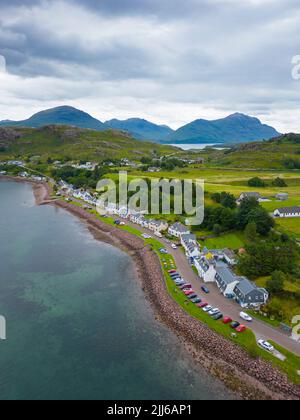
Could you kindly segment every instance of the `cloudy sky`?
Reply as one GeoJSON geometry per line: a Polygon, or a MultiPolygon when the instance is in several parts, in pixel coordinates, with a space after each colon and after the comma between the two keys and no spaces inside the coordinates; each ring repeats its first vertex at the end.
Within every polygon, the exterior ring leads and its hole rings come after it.
{"type": "MultiPolygon", "coordinates": [[[[42,109],[65,104],[72,105],[84,110],[103,121],[112,118],[144,117],[158,123],[166,123],[175,128],[198,118],[215,119],[237,111],[257,116],[283,132],[300,130],[300,81],[292,77],[292,58],[300,55],[300,0],[78,0],[0,0],[0,119],[22,119],[42,109]]],[[[294,68],[294,75],[299,73],[294,68]]]]}

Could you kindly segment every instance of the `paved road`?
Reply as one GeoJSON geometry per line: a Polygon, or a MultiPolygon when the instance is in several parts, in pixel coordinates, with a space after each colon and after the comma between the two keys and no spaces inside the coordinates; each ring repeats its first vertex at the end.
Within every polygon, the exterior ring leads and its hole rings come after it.
{"type": "MultiPolygon", "coordinates": [[[[193,286],[193,290],[205,301],[215,308],[219,308],[223,314],[248,326],[246,322],[240,319],[239,314],[242,310],[236,302],[226,299],[220,292],[215,284],[206,284],[210,291],[210,294],[205,295],[200,287],[204,284],[193,270],[181,249],[174,251],[170,244],[164,243],[164,246],[173,257],[174,257],[178,271],[185,280],[193,286]]],[[[248,325],[255,334],[258,339],[272,340],[281,346],[300,356],[300,343],[293,340],[288,336],[279,330],[264,322],[254,319],[252,323],[248,325]]],[[[144,229],[126,220],[126,225],[131,226],[139,230],[143,233],[151,234],[148,229],[144,229]]]]}

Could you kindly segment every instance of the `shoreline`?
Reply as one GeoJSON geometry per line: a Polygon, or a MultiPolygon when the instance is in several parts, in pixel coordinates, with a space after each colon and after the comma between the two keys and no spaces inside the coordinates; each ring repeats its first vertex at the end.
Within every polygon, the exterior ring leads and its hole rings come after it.
{"type": "MultiPolygon", "coordinates": [[[[269,363],[259,359],[253,359],[243,349],[211,330],[206,325],[191,317],[172,299],[167,290],[165,279],[159,258],[142,239],[116,227],[106,224],[81,208],[60,200],[51,200],[51,187],[45,183],[37,183],[29,181],[33,188],[37,205],[52,204],[67,211],[84,222],[97,240],[104,241],[125,251],[133,260],[138,279],[144,292],[154,311],[156,318],[174,332],[188,352],[192,354],[194,360],[207,370],[213,376],[220,380],[239,397],[245,400],[300,400],[300,387],[289,382],[287,376],[269,363]]],[[[27,181],[7,176],[2,178],[20,182],[27,181]]]]}

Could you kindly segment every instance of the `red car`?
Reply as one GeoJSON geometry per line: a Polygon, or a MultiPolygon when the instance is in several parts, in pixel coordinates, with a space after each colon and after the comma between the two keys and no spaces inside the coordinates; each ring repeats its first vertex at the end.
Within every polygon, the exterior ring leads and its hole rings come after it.
{"type": "Polygon", "coordinates": [[[232,321],[233,320],[229,317],[225,317],[223,320],[223,323],[226,324],[230,324],[232,321]]]}
{"type": "Polygon", "coordinates": [[[204,308],[209,305],[207,304],[209,303],[204,302],[203,302],[196,305],[200,308],[204,308]]]}
{"type": "Polygon", "coordinates": [[[236,327],[236,331],[239,333],[242,333],[246,331],[247,328],[245,327],[247,326],[241,325],[237,328],[236,327]]]}
{"type": "Polygon", "coordinates": [[[185,296],[187,296],[191,295],[195,293],[193,290],[189,290],[189,291],[184,292],[185,296]]]}
{"type": "Polygon", "coordinates": [[[174,274],[178,272],[175,270],[169,270],[168,273],[170,274],[174,274]]]}

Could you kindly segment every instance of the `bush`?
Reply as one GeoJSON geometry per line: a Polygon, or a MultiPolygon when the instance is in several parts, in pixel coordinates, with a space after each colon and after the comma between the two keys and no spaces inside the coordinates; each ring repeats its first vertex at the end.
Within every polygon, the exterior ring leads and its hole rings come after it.
{"type": "Polygon", "coordinates": [[[260,178],[259,177],[255,177],[251,179],[248,182],[248,186],[253,187],[257,187],[262,188],[266,187],[266,183],[260,178]]]}

